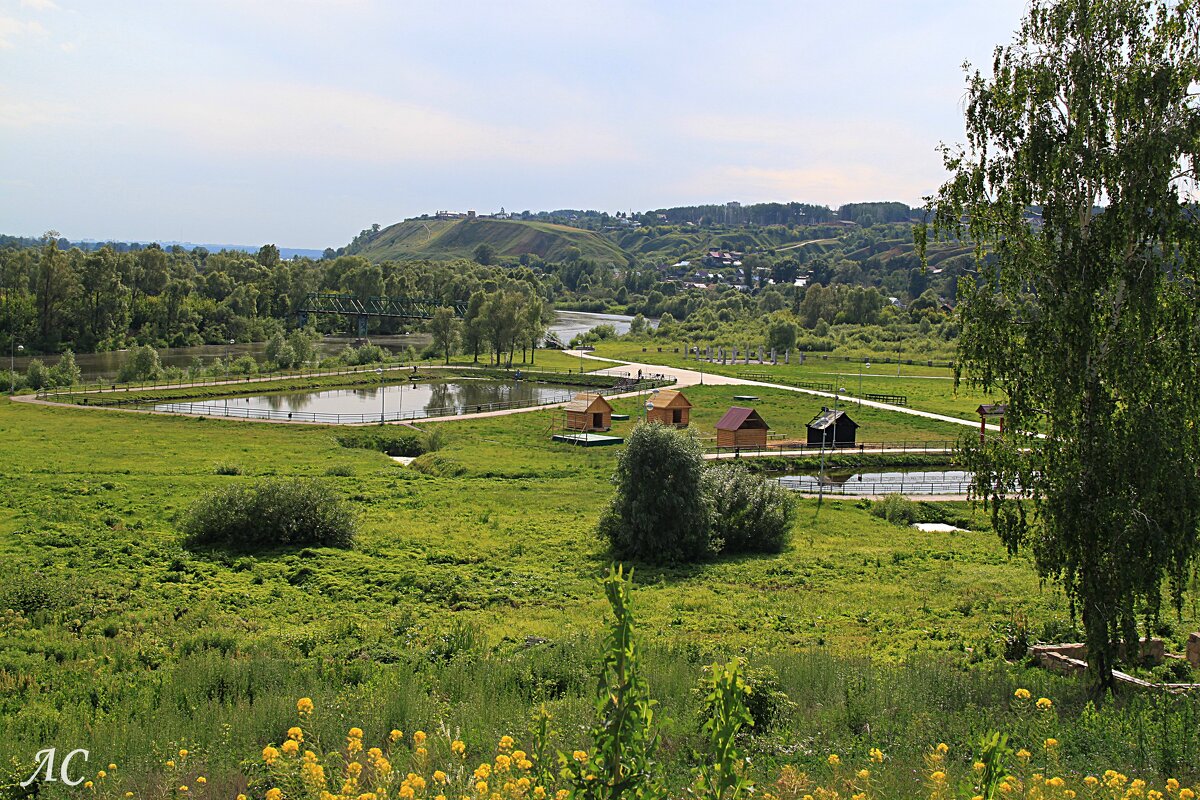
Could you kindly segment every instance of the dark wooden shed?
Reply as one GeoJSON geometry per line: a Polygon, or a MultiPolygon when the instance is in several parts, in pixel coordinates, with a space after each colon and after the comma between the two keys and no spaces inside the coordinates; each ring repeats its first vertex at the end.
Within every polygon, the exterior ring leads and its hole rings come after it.
{"type": "Polygon", "coordinates": [[[688,399],[679,390],[662,390],[652,396],[646,414],[646,421],[651,423],[655,422],[680,428],[686,428],[689,424],[692,405],[688,399]]]}
{"type": "Polygon", "coordinates": [[[765,448],[767,441],[768,425],[754,409],[745,407],[732,406],[716,424],[717,446],[721,448],[765,448]]]}
{"type": "Polygon", "coordinates": [[[808,445],[838,447],[854,446],[856,442],[856,432],[859,425],[852,420],[843,410],[833,410],[823,406],[820,414],[807,424],[807,441],[808,445]]]}
{"type": "Polygon", "coordinates": [[[566,427],[571,430],[584,431],[606,431],[612,428],[612,406],[603,396],[597,393],[580,393],[564,407],[566,411],[566,427]]]}

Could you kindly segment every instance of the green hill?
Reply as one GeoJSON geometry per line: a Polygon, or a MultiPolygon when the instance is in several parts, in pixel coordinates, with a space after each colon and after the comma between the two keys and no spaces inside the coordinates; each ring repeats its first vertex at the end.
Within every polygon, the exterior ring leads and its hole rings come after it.
{"type": "Polygon", "coordinates": [[[439,259],[461,257],[469,259],[480,244],[489,243],[499,257],[514,257],[532,253],[549,261],[564,260],[570,247],[577,247],[583,257],[602,262],[626,264],[626,253],[614,243],[592,232],[558,224],[513,220],[485,219],[412,219],[383,228],[367,242],[354,247],[350,254],[361,255],[375,262],[421,258],[439,259]]]}

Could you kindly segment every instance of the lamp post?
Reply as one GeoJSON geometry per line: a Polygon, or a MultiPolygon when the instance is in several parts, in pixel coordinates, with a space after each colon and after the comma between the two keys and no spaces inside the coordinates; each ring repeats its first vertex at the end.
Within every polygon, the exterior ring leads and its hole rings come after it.
{"type": "Polygon", "coordinates": [[[845,388],[838,386],[835,390],[835,403],[833,417],[827,425],[822,429],[820,465],[818,481],[818,515],[823,499],[825,456],[825,446],[828,430],[832,427],[835,429],[834,446],[836,446],[836,424],[840,397],[840,393],[845,392],[845,388]]]}
{"type": "MultiPolygon", "coordinates": [[[[231,380],[231,373],[230,349],[235,342],[235,339],[229,339],[227,343],[225,363],[226,369],[226,384],[231,380]]],[[[224,415],[228,417],[228,396],[224,400],[224,415]]]]}
{"type": "Polygon", "coordinates": [[[380,414],[380,425],[384,424],[385,418],[385,388],[383,382],[383,368],[376,368],[375,372],[379,376],[380,382],[381,411],[380,414]]]}
{"type": "Polygon", "coordinates": [[[864,363],[860,363],[858,394],[858,404],[861,408],[862,392],[862,382],[863,370],[865,369],[870,370],[871,365],[868,359],[864,363]]]}
{"type": "Polygon", "coordinates": [[[14,351],[15,339],[15,335],[10,342],[10,397],[15,395],[16,376],[15,373],[15,352],[24,352],[24,345],[16,345],[14,351]]]}

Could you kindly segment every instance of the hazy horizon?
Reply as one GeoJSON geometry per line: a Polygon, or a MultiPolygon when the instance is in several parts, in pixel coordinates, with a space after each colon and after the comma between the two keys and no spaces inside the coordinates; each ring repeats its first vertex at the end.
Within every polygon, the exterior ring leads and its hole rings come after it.
{"type": "Polygon", "coordinates": [[[887,199],[917,204],[945,179],[936,145],[962,140],[963,61],[989,67],[993,46],[1010,41],[1024,2],[896,4],[874,1],[843,8],[814,3],[667,3],[648,8],[629,2],[575,8],[547,2],[442,6],[347,0],[185,1],[162,5],[61,0],[0,0],[0,226],[7,234],[36,236],[51,228],[69,239],[211,242],[313,249],[344,246],[360,229],[446,208],[487,212],[576,208],[614,211],[725,202],[804,202],[829,205],[887,199]]]}

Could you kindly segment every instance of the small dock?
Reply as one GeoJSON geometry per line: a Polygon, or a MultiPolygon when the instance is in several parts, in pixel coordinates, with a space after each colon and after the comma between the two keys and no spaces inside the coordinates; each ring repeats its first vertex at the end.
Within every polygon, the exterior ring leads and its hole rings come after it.
{"type": "Polygon", "coordinates": [[[577,433],[553,434],[551,440],[585,447],[617,445],[623,443],[623,437],[594,433],[583,432],[577,433]]]}

